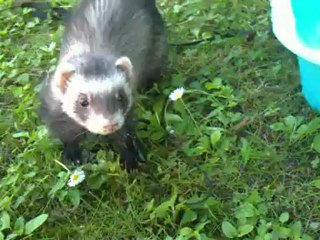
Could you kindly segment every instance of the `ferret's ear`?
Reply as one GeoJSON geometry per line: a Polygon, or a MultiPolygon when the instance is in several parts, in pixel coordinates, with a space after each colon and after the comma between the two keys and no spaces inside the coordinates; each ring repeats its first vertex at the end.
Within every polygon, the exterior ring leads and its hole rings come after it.
{"type": "Polygon", "coordinates": [[[75,69],[73,65],[69,63],[62,63],[58,65],[54,78],[59,89],[63,92],[65,92],[67,85],[70,80],[71,76],[75,73],[75,69]]]}
{"type": "Polygon", "coordinates": [[[133,72],[133,66],[129,58],[125,56],[124,56],[117,59],[115,64],[118,69],[125,72],[125,73],[130,80],[132,79],[134,75],[133,72]]]}

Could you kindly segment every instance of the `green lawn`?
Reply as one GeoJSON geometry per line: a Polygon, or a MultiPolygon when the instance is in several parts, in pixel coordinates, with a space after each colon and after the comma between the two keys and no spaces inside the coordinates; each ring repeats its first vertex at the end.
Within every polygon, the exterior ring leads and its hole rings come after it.
{"type": "Polygon", "coordinates": [[[168,67],[161,83],[139,98],[136,111],[141,123],[137,132],[149,150],[148,161],[140,172],[129,175],[120,169],[117,154],[100,142],[89,141],[84,144],[97,154],[93,162],[82,167],[86,173],[86,180],[75,188],[67,187],[68,172],[60,165],[61,144],[56,140],[52,139],[37,114],[38,104],[37,92],[42,77],[55,68],[60,44],[61,22],[55,19],[43,20],[32,18],[26,10],[16,9],[2,11],[10,5],[10,1],[0,1],[0,223],[0,239],[44,239],[164,239],[169,240],[202,239],[242,239],[265,240],[289,239],[318,240],[320,235],[320,119],[308,106],[301,94],[296,58],[278,42],[270,32],[269,7],[267,0],[231,0],[159,0],[159,6],[167,25],[170,43],[188,42],[215,35],[215,40],[196,45],[180,47],[171,46],[168,67]],[[167,102],[170,92],[179,87],[184,87],[187,91],[180,100],[167,102]],[[246,39],[247,33],[256,32],[255,38],[246,39]]]}

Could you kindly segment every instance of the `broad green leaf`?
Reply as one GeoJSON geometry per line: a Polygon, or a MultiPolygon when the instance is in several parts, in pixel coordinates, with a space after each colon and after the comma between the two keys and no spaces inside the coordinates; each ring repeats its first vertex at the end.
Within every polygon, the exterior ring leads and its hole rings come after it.
{"type": "Polygon", "coordinates": [[[315,136],[313,140],[312,146],[319,154],[320,152],[320,134],[319,134],[315,136]]]}
{"type": "Polygon", "coordinates": [[[151,212],[153,210],[154,206],[154,197],[152,200],[147,203],[145,208],[147,212],[151,212]]]}
{"type": "Polygon", "coordinates": [[[196,37],[198,37],[200,33],[200,28],[194,27],[196,28],[192,28],[190,32],[196,37]]]}
{"type": "Polygon", "coordinates": [[[163,110],[164,103],[164,99],[160,99],[156,101],[153,105],[153,111],[157,113],[158,115],[162,115],[161,114],[163,110]]]}
{"type": "Polygon", "coordinates": [[[275,226],[274,232],[278,234],[280,236],[278,237],[285,238],[286,238],[290,236],[290,230],[289,228],[277,226],[276,228],[275,226]]]}
{"type": "Polygon", "coordinates": [[[17,81],[21,83],[29,82],[29,74],[28,73],[24,73],[22,74],[17,77],[17,81]]]}
{"type": "Polygon", "coordinates": [[[197,235],[197,239],[200,240],[215,240],[215,238],[208,237],[205,233],[201,233],[198,237],[197,235]]]}
{"type": "Polygon", "coordinates": [[[54,186],[53,186],[51,190],[48,194],[50,197],[54,197],[57,191],[61,190],[65,185],[66,183],[67,177],[67,173],[65,172],[61,172],[58,174],[61,174],[60,178],[58,180],[54,186]]]}
{"type": "Polygon", "coordinates": [[[56,193],[56,197],[58,198],[60,202],[63,202],[65,198],[68,194],[68,191],[66,190],[61,190],[56,193]]]}
{"type": "Polygon", "coordinates": [[[221,89],[219,88],[223,87],[222,78],[217,78],[219,77],[215,78],[214,78],[213,82],[215,86],[216,89],[221,89]]]}
{"type": "Polygon", "coordinates": [[[173,207],[177,197],[177,191],[176,187],[173,187],[173,192],[171,197],[170,200],[168,200],[162,203],[157,207],[154,210],[151,214],[150,217],[151,219],[158,218],[165,218],[168,214],[169,209],[173,207]]]}
{"type": "Polygon", "coordinates": [[[308,124],[304,124],[299,127],[296,132],[296,138],[299,139],[305,136],[310,135],[317,131],[320,127],[320,118],[318,117],[309,122],[308,124]]]}
{"type": "Polygon", "coordinates": [[[303,121],[304,118],[300,116],[290,116],[292,115],[289,116],[285,118],[284,119],[285,124],[286,128],[286,132],[295,132],[298,127],[299,126],[300,126],[303,121]]]}
{"type": "Polygon", "coordinates": [[[255,216],[255,211],[256,211],[255,207],[251,204],[250,203],[246,203],[242,205],[236,210],[235,216],[238,220],[239,219],[247,218],[255,216]]]}
{"type": "Polygon", "coordinates": [[[301,221],[298,221],[296,222],[290,226],[290,228],[292,236],[297,237],[299,236],[300,237],[303,231],[303,229],[301,221]]]}
{"type": "Polygon", "coordinates": [[[274,131],[283,131],[285,129],[285,125],[281,122],[278,122],[273,124],[269,127],[274,131]]]}
{"type": "Polygon", "coordinates": [[[28,21],[30,22],[27,22],[26,27],[29,28],[33,28],[37,25],[36,24],[35,22],[28,21]]]}
{"type": "Polygon", "coordinates": [[[202,229],[203,231],[203,229],[207,224],[211,222],[211,221],[208,220],[208,221],[198,223],[195,227],[195,231],[196,229],[199,233],[202,229]]]}
{"type": "Polygon", "coordinates": [[[184,213],[180,224],[183,225],[187,223],[191,222],[197,219],[197,213],[191,210],[186,210],[184,213]]]}
{"type": "Polygon", "coordinates": [[[162,203],[157,207],[155,209],[151,214],[151,219],[158,218],[165,218],[163,217],[167,216],[168,212],[169,209],[172,205],[170,200],[169,200],[167,201],[166,201],[162,203]]]}
{"type": "Polygon", "coordinates": [[[47,219],[48,218],[48,214],[42,214],[38,216],[31,220],[26,223],[25,228],[25,234],[28,235],[30,234],[42,225],[47,219]]]}
{"type": "Polygon", "coordinates": [[[37,173],[33,171],[31,172],[30,172],[24,175],[25,178],[31,178],[35,176],[36,174],[37,173]]]}
{"type": "Polygon", "coordinates": [[[9,207],[11,203],[11,197],[6,196],[1,200],[0,201],[0,208],[4,209],[9,207]]]}
{"type": "Polygon", "coordinates": [[[183,6],[176,4],[173,6],[173,12],[176,13],[180,13],[180,12],[183,8],[183,6]]]}
{"type": "Polygon", "coordinates": [[[266,233],[264,236],[263,240],[272,240],[273,238],[273,237],[272,233],[266,233]]]}
{"type": "Polygon", "coordinates": [[[87,181],[89,186],[91,187],[89,188],[95,189],[99,189],[101,186],[105,181],[105,177],[103,175],[99,174],[94,174],[89,176],[87,181]]]}
{"type": "Polygon", "coordinates": [[[241,237],[246,235],[250,233],[254,228],[252,225],[246,224],[247,225],[240,226],[238,229],[238,237],[241,237]]]}
{"type": "Polygon", "coordinates": [[[21,132],[15,133],[11,136],[14,138],[29,138],[30,134],[29,136],[29,132],[28,132],[24,131],[26,132],[21,132]]]}
{"type": "Polygon", "coordinates": [[[244,163],[247,163],[250,158],[251,152],[251,148],[249,142],[244,138],[242,138],[241,141],[242,145],[241,149],[241,153],[244,163]]]}
{"type": "Polygon", "coordinates": [[[0,240],[4,240],[4,236],[2,232],[0,232],[0,240]]]}
{"type": "Polygon", "coordinates": [[[212,145],[214,145],[220,140],[221,136],[221,132],[220,130],[216,130],[211,134],[210,139],[210,141],[212,145]]]}
{"type": "Polygon", "coordinates": [[[6,238],[6,240],[10,240],[15,239],[19,236],[17,233],[13,233],[9,234],[6,238]]]}
{"type": "Polygon", "coordinates": [[[222,79],[220,78],[216,78],[211,82],[209,82],[205,84],[205,88],[208,90],[219,89],[222,87],[222,79]]]}
{"type": "Polygon", "coordinates": [[[311,165],[313,169],[317,169],[320,163],[320,161],[318,157],[315,157],[317,158],[311,161],[311,165]]]}
{"type": "Polygon", "coordinates": [[[71,202],[74,206],[78,206],[80,203],[80,191],[77,189],[73,189],[69,191],[68,194],[69,198],[71,202]]]}
{"type": "Polygon", "coordinates": [[[176,238],[180,240],[189,239],[188,237],[192,234],[193,234],[193,229],[192,229],[188,227],[186,227],[182,228],[179,232],[179,236],[180,237],[176,238]]]}
{"type": "Polygon", "coordinates": [[[0,227],[1,225],[0,231],[7,229],[10,229],[10,218],[9,214],[5,211],[3,211],[1,215],[0,223],[0,227]]]}
{"type": "Polygon", "coordinates": [[[279,218],[279,221],[282,223],[284,223],[288,221],[289,219],[289,213],[287,212],[285,212],[281,214],[279,218]]]}
{"type": "Polygon", "coordinates": [[[180,116],[176,114],[166,113],[166,120],[169,122],[182,122],[184,121],[180,116]]]}
{"type": "Polygon", "coordinates": [[[238,233],[236,229],[230,222],[226,221],[225,220],[222,224],[222,231],[226,237],[230,238],[233,239],[231,238],[236,238],[238,235],[238,233]]]}
{"type": "Polygon", "coordinates": [[[320,189],[320,179],[315,179],[317,180],[313,180],[310,184],[310,185],[315,187],[319,189],[320,189]]]}
{"type": "Polygon", "coordinates": [[[150,137],[152,140],[157,141],[164,137],[164,132],[162,131],[156,131],[152,133],[150,137]]]}
{"type": "Polygon", "coordinates": [[[262,202],[263,200],[260,196],[259,192],[257,190],[253,190],[250,194],[247,200],[248,202],[252,204],[256,204],[262,202]]]}
{"type": "Polygon", "coordinates": [[[257,233],[262,236],[266,234],[268,230],[268,228],[266,220],[261,219],[259,224],[257,228],[257,233]]]}
{"type": "Polygon", "coordinates": [[[20,216],[16,221],[14,227],[14,232],[19,233],[17,234],[22,235],[24,230],[24,228],[25,220],[23,216],[20,216]]]}
{"type": "Polygon", "coordinates": [[[253,239],[256,240],[266,240],[264,238],[260,236],[257,236],[253,239]]]}

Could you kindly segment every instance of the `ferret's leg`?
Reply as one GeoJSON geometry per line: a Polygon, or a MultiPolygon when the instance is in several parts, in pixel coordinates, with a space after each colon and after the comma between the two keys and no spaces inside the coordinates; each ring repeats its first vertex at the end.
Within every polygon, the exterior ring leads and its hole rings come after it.
{"type": "Polygon", "coordinates": [[[63,159],[66,163],[67,162],[71,161],[74,165],[78,166],[82,164],[83,161],[81,152],[78,141],[74,141],[70,142],[64,142],[63,159]]]}
{"type": "Polygon", "coordinates": [[[123,128],[111,136],[112,143],[119,152],[120,154],[120,165],[124,168],[129,172],[137,168],[140,163],[145,162],[146,158],[140,141],[136,135],[133,124],[133,114],[128,114],[127,118],[130,123],[125,124],[123,128]]]}
{"type": "Polygon", "coordinates": [[[129,172],[133,170],[138,168],[138,164],[144,162],[145,162],[145,157],[141,150],[141,145],[139,139],[132,133],[125,133],[123,132],[120,137],[116,147],[117,147],[120,153],[120,162],[121,166],[127,170],[129,172]]]}
{"type": "Polygon", "coordinates": [[[83,162],[81,151],[79,144],[80,141],[83,137],[84,130],[79,126],[75,125],[71,120],[67,119],[63,119],[63,121],[52,121],[50,125],[49,125],[51,129],[55,136],[61,140],[64,146],[63,153],[63,161],[74,164],[75,165],[81,165],[83,162]]]}

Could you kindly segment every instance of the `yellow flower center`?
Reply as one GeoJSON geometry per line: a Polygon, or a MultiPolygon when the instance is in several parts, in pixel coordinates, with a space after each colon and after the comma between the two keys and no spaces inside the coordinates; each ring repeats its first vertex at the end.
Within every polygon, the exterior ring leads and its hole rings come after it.
{"type": "Polygon", "coordinates": [[[175,95],[176,98],[181,98],[182,94],[181,92],[177,92],[175,95]]]}
{"type": "Polygon", "coordinates": [[[73,181],[74,181],[78,180],[79,176],[80,175],[76,174],[71,177],[73,181]]]}

